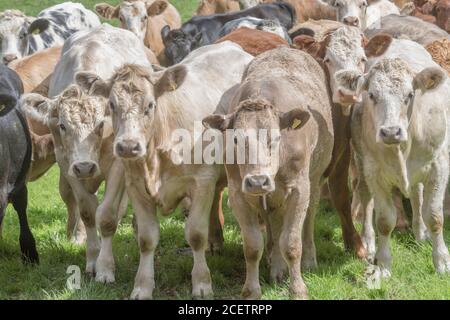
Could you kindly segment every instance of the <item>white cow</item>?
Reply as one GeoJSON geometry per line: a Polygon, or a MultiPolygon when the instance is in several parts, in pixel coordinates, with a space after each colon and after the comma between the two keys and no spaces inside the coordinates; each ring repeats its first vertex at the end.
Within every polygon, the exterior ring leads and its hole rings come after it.
{"type": "MultiPolygon", "coordinates": [[[[443,239],[443,204],[449,173],[449,141],[450,81],[445,71],[434,62],[428,52],[417,43],[407,40],[394,40],[386,53],[382,56],[369,61],[369,71],[365,74],[352,71],[342,71],[336,75],[338,83],[344,89],[362,96],[363,100],[353,113],[352,124],[352,139],[359,170],[362,174],[358,189],[363,205],[367,206],[373,196],[378,236],[378,248],[375,255],[375,261],[381,269],[383,276],[389,276],[392,261],[389,245],[390,235],[396,224],[396,213],[392,199],[393,188],[400,190],[404,196],[410,198],[413,210],[413,228],[417,238],[424,239],[428,233],[433,245],[433,260],[437,273],[450,272],[450,257],[443,239]]],[[[375,236],[371,214],[369,209],[364,223],[363,236],[368,248],[369,254],[375,253],[375,236]]]]}
{"type": "MultiPolygon", "coordinates": [[[[22,101],[22,107],[29,116],[42,122],[49,127],[54,139],[56,159],[60,167],[60,193],[68,208],[69,220],[75,220],[79,213],[86,229],[87,241],[87,255],[86,272],[93,274],[97,271],[97,277],[102,277],[102,269],[96,271],[96,262],[100,244],[96,230],[96,213],[101,216],[102,211],[124,212],[128,201],[125,191],[125,181],[122,163],[113,156],[112,147],[113,139],[110,114],[107,100],[82,91],[75,83],[77,73],[90,71],[108,78],[125,63],[134,63],[142,66],[151,67],[147,59],[142,42],[132,32],[105,24],[91,31],[75,34],[64,45],[61,59],[55,68],[49,90],[49,99],[36,94],[25,95],[22,101]],[[106,180],[106,189],[103,202],[99,207],[96,192],[103,180],[106,180]]],[[[97,223],[104,235],[115,231],[109,225],[105,227],[105,222],[100,219],[97,223]]],[[[99,256],[100,266],[103,257],[99,256]]]]}

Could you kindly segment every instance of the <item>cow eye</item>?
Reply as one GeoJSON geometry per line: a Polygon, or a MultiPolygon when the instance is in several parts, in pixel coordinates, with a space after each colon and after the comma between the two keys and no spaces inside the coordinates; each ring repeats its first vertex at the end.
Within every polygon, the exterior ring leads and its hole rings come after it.
{"type": "Polygon", "coordinates": [[[113,110],[114,112],[115,108],[114,103],[113,102],[109,102],[109,106],[112,112],[113,110]]]}
{"type": "Polygon", "coordinates": [[[364,58],[361,58],[361,63],[366,63],[368,61],[366,57],[362,57],[364,58]]]}
{"type": "Polygon", "coordinates": [[[324,61],[324,63],[328,64],[329,62],[330,64],[330,59],[329,58],[325,58],[324,61]]]}
{"type": "Polygon", "coordinates": [[[119,20],[122,22],[124,22],[124,20],[123,16],[119,16],[119,20]]]}
{"type": "Polygon", "coordinates": [[[369,93],[369,97],[374,103],[375,101],[375,97],[373,93],[369,93]]]}
{"type": "Polygon", "coordinates": [[[335,1],[333,5],[335,7],[340,7],[341,6],[340,2],[336,1],[335,1]]]}
{"type": "Polygon", "coordinates": [[[365,1],[362,3],[361,3],[360,7],[361,9],[368,6],[367,2],[365,1]]]}
{"type": "Polygon", "coordinates": [[[405,104],[407,104],[413,99],[414,95],[414,93],[412,92],[410,92],[405,100],[405,104]]]}
{"type": "Polygon", "coordinates": [[[149,18],[146,16],[145,16],[141,19],[144,21],[145,21],[149,18]]]}
{"type": "Polygon", "coordinates": [[[234,140],[234,144],[237,145],[238,143],[238,139],[235,135],[234,140]]]}
{"type": "Polygon", "coordinates": [[[144,115],[148,115],[150,112],[151,111],[155,108],[156,104],[155,102],[150,102],[147,109],[146,109],[144,113],[146,114],[144,115]]]}
{"type": "Polygon", "coordinates": [[[59,128],[63,131],[66,131],[66,128],[64,124],[59,124],[59,128]]]}

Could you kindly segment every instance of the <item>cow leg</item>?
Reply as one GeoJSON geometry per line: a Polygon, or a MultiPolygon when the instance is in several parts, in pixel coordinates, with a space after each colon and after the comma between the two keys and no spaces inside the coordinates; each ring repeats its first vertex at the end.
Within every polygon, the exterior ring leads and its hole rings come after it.
{"type": "Polygon", "coordinates": [[[27,193],[27,187],[25,186],[19,190],[11,197],[11,201],[15,209],[18,214],[20,226],[20,236],[19,240],[21,249],[22,257],[23,262],[26,263],[39,264],[39,258],[36,246],[35,240],[29,227],[27,217],[27,204],[28,200],[27,193]]]}
{"type": "Polygon", "coordinates": [[[121,162],[115,161],[110,170],[106,184],[104,199],[97,209],[96,214],[96,221],[101,237],[101,246],[99,255],[96,262],[96,275],[95,280],[98,282],[107,283],[111,283],[115,281],[114,273],[115,271],[115,266],[112,247],[113,237],[116,231],[120,216],[123,204],[122,201],[125,198],[127,204],[127,199],[125,189],[125,179],[124,172],[121,162]]]}
{"type": "Polygon", "coordinates": [[[318,207],[320,199],[319,193],[320,187],[320,183],[311,182],[311,189],[309,206],[307,212],[304,224],[303,231],[302,248],[303,246],[302,257],[302,270],[304,271],[313,269],[317,267],[317,263],[316,250],[314,238],[314,231],[315,217],[318,207]]]}
{"type": "Polygon", "coordinates": [[[429,178],[424,185],[423,204],[423,217],[424,221],[427,226],[429,231],[433,249],[432,253],[433,257],[433,261],[435,268],[438,273],[443,273],[450,272],[450,257],[449,252],[443,237],[443,225],[444,221],[443,212],[443,206],[449,174],[448,165],[448,153],[440,156],[432,166],[429,178]]]}
{"type": "Polygon", "coordinates": [[[206,262],[206,257],[205,255],[208,244],[208,238],[209,218],[214,196],[211,191],[214,186],[208,185],[197,188],[196,190],[195,190],[189,215],[186,224],[185,233],[186,239],[192,249],[193,253],[194,263],[192,271],[192,296],[195,298],[211,298],[213,295],[210,272],[206,262]]]}
{"type": "MultiPolygon", "coordinates": [[[[241,293],[242,298],[252,300],[261,298],[261,289],[259,279],[259,265],[264,249],[264,237],[260,225],[258,215],[247,203],[240,192],[234,193],[230,193],[230,199],[231,205],[234,214],[239,223],[243,240],[243,248],[246,266],[246,279],[241,293]]],[[[274,241],[278,241],[278,239],[274,239],[274,241]]]]}
{"type": "MultiPolygon", "coordinates": [[[[309,183],[304,183],[298,182],[299,186],[298,189],[293,189],[287,201],[283,227],[283,229],[279,241],[279,245],[284,258],[288,266],[290,277],[290,292],[293,299],[307,299],[307,289],[301,274],[302,244],[302,236],[304,220],[306,216],[310,198],[310,188],[309,183]]],[[[308,177],[302,177],[302,181],[308,181],[308,177]]]]}
{"type": "Polygon", "coordinates": [[[358,195],[360,210],[362,214],[362,221],[363,225],[361,235],[362,242],[366,249],[367,255],[367,259],[369,262],[373,262],[375,257],[376,249],[376,239],[374,227],[373,223],[374,223],[373,215],[374,213],[374,203],[373,198],[370,192],[363,173],[363,164],[360,158],[355,154],[354,161],[355,168],[355,172],[359,172],[356,186],[353,193],[358,195]]]}
{"type": "Polygon", "coordinates": [[[348,185],[348,176],[350,157],[350,149],[348,145],[345,151],[339,159],[336,165],[336,167],[330,175],[329,180],[329,186],[333,203],[339,214],[343,234],[344,244],[347,249],[353,250],[359,258],[366,258],[366,251],[359,235],[354,226],[352,218],[350,202],[350,191],[348,185]]]}
{"type": "Polygon", "coordinates": [[[219,188],[219,186],[216,186],[215,191],[213,202],[211,209],[210,216],[210,221],[208,239],[210,250],[212,254],[219,253],[222,251],[224,242],[223,233],[223,228],[224,220],[222,208],[223,188],[219,188]]]}
{"type": "Polygon", "coordinates": [[[98,206],[98,200],[96,195],[89,193],[78,180],[74,180],[71,186],[77,202],[81,218],[84,224],[86,232],[86,273],[94,277],[95,273],[95,266],[99,251],[100,245],[97,233],[95,217],[98,206]]]}
{"type": "Polygon", "coordinates": [[[0,190],[0,239],[2,239],[2,236],[3,222],[6,211],[6,208],[8,204],[8,199],[6,191],[0,190]]]}
{"type": "Polygon", "coordinates": [[[272,282],[281,282],[284,278],[287,273],[287,266],[285,262],[279,246],[278,241],[280,238],[283,225],[283,217],[277,212],[272,212],[268,214],[269,224],[270,228],[267,228],[269,233],[267,237],[271,244],[270,249],[269,247],[266,254],[270,254],[270,274],[272,282]],[[274,241],[276,241],[276,245],[272,245],[274,241]]]}
{"type": "Polygon", "coordinates": [[[423,220],[422,212],[423,200],[423,184],[419,183],[415,188],[413,188],[410,199],[412,208],[413,215],[412,220],[413,232],[417,241],[426,241],[429,237],[426,226],[423,220]]]}
{"type": "Polygon", "coordinates": [[[157,215],[155,203],[141,195],[139,189],[130,186],[128,192],[135,214],[137,230],[138,228],[137,236],[140,252],[140,259],[138,271],[135,278],[134,288],[131,294],[131,299],[137,299],[141,300],[153,298],[153,291],[155,286],[154,273],[154,255],[156,247],[159,241],[160,230],[157,215]]]}
{"type": "Polygon", "coordinates": [[[390,236],[396,225],[396,212],[392,198],[391,190],[389,191],[384,190],[377,185],[370,189],[373,189],[376,219],[376,223],[378,238],[378,246],[375,258],[375,263],[380,267],[383,277],[390,277],[390,271],[392,263],[392,258],[390,250],[390,236]]]}
{"type": "Polygon", "coordinates": [[[397,212],[397,216],[396,229],[400,231],[401,232],[406,232],[409,227],[408,219],[407,219],[405,210],[404,209],[402,198],[402,195],[398,189],[394,189],[393,194],[393,199],[395,207],[397,212]]]}
{"type": "Polygon", "coordinates": [[[68,216],[67,227],[66,231],[68,239],[77,244],[81,244],[85,242],[86,238],[86,232],[83,224],[80,219],[79,210],[75,197],[69,183],[64,176],[60,173],[59,186],[59,190],[61,197],[63,201],[66,205],[68,212],[68,216]]]}

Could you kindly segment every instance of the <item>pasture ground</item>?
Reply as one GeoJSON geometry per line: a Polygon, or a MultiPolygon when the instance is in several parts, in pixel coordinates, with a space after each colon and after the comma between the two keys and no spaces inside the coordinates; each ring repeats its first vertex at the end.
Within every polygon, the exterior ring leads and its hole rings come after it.
{"type": "MultiPolygon", "coordinates": [[[[83,274],[80,290],[71,291],[66,286],[68,266],[77,265],[84,271],[85,247],[72,244],[65,238],[66,209],[58,193],[58,168],[56,164],[42,179],[29,185],[29,220],[36,239],[41,261],[41,265],[34,267],[22,266],[18,241],[19,226],[17,216],[12,207],[8,207],[4,222],[3,238],[0,242],[0,299],[126,299],[132,290],[139,259],[138,250],[131,224],[132,208],[119,227],[113,243],[116,261],[116,283],[109,285],[98,284],[83,274]]],[[[317,218],[316,239],[319,267],[316,271],[303,273],[311,299],[450,299],[450,275],[436,275],[432,264],[430,243],[416,243],[411,232],[403,234],[394,233],[392,241],[392,253],[394,258],[392,278],[383,282],[381,288],[376,290],[367,289],[363,280],[365,265],[351,254],[344,251],[338,214],[323,201],[317,218]]],[[[184,237],[184,217],[178,212],[170,217],[160,217],[161,227],[161,238],[155,258],[156,288],[154,295],[155,299],[190,299],[192,257],[178,254],[178,249],[188,247],[184,237]]],[[[224,252],[219,256],[208,256],[208,262],[211,272],[216,299],[238,299],[245,277],[245,267],[239,228],[229,209],[225,208],[226,219],[224,252]]],[[[261,265],[261,280],[264,299],[288,299],[288,283],[270,284],[267,264],[263,258],[261,265]]],[[[44,8],[62,1],[54,0],[22,0],[16,1],[0,0],[0,11],[10,8],[20,9],[33,16],[44,8]]],[[[184,20],[188,19],[195,10],[197,0],[170,0],[181,11],[184,20]]],[[[450,224],[447,220],[445,230],[446,243],[450,244],[450,224]]],[[[93,8],[95,0],[81,0],[89,8],[93,8]]],[[[112,4],[119,2],[112,0],[112,4]]]]}

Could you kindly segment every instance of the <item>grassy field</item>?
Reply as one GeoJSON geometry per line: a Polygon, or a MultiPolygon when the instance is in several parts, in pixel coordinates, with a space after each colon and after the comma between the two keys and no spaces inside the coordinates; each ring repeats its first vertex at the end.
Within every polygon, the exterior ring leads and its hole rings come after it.
{"type": "MultiPolygon", "coordinates": [[[[20,260],[18,240],[18,221],[16,213],[9,206],[4,222],[3,238],[0,242],[0,299],[126,299],[132,291],[139,256],[131,225],[131,208],[119,228],[114,241],[114,249],[116,260],[116,284],[102,286],[83,274],[81,289],[72,291],[66,287],[67,267],[77,264],[83,271],[85,262],[85,247],[71,244],[65,237],[66,209],[58,194],[58,169],[55,165],[42,179],[29,185],[29,220],[36,239],[41,260],[41,265],[34,267],[23,266],[20,260]]],[[[435,275],[431,257],[431,247],[429,243],[416,243],[411,232],[404,234],[395,233],[392,242],[392,252],[394,259],[392,278],[382,283],[381,289],[373,290],[366,289],[363,279],[365,264],[343,250],[342,238],[337,213],[323,202],[317,220],[316,239],[319,269],[303,274],[312,299],[450,299],[450,275],[435,275]]],[[[183,237],[184,217],[178,213],[170,217],[161,217],[161,238],[155,259],[156,287],[154,295],[155,299],[190,299],[192,257],[178,254],[178,249],[188,247],[183,237]]],[[[208,263],[211,270],[216,299],[238,299],[244,281],[245,271],[242,243],[238,226],[229,209],[225,209],[226,216],[225,239],[225,248],[222,256],[208,256],[208,263]]],[[[288,299],[288,283],[270,284],[267,266],[263,258],[261,265],[261,280],[264,299],[288,299]]],[[[61,1],[27,1],[16,1],[14,7],[31,15],[50,5],[61,1]]],[[[196,0],[171,0],[187,19],[195,9],[196,0]]],[[[0,0],[0,11],[10,7],[10,1],[0,0]]],[[[450,244],[450,224],[446,222],[446,242],[450,244]]],[[[87,7],[92,8],[96,1],[84,1],[87,7]]]]}

